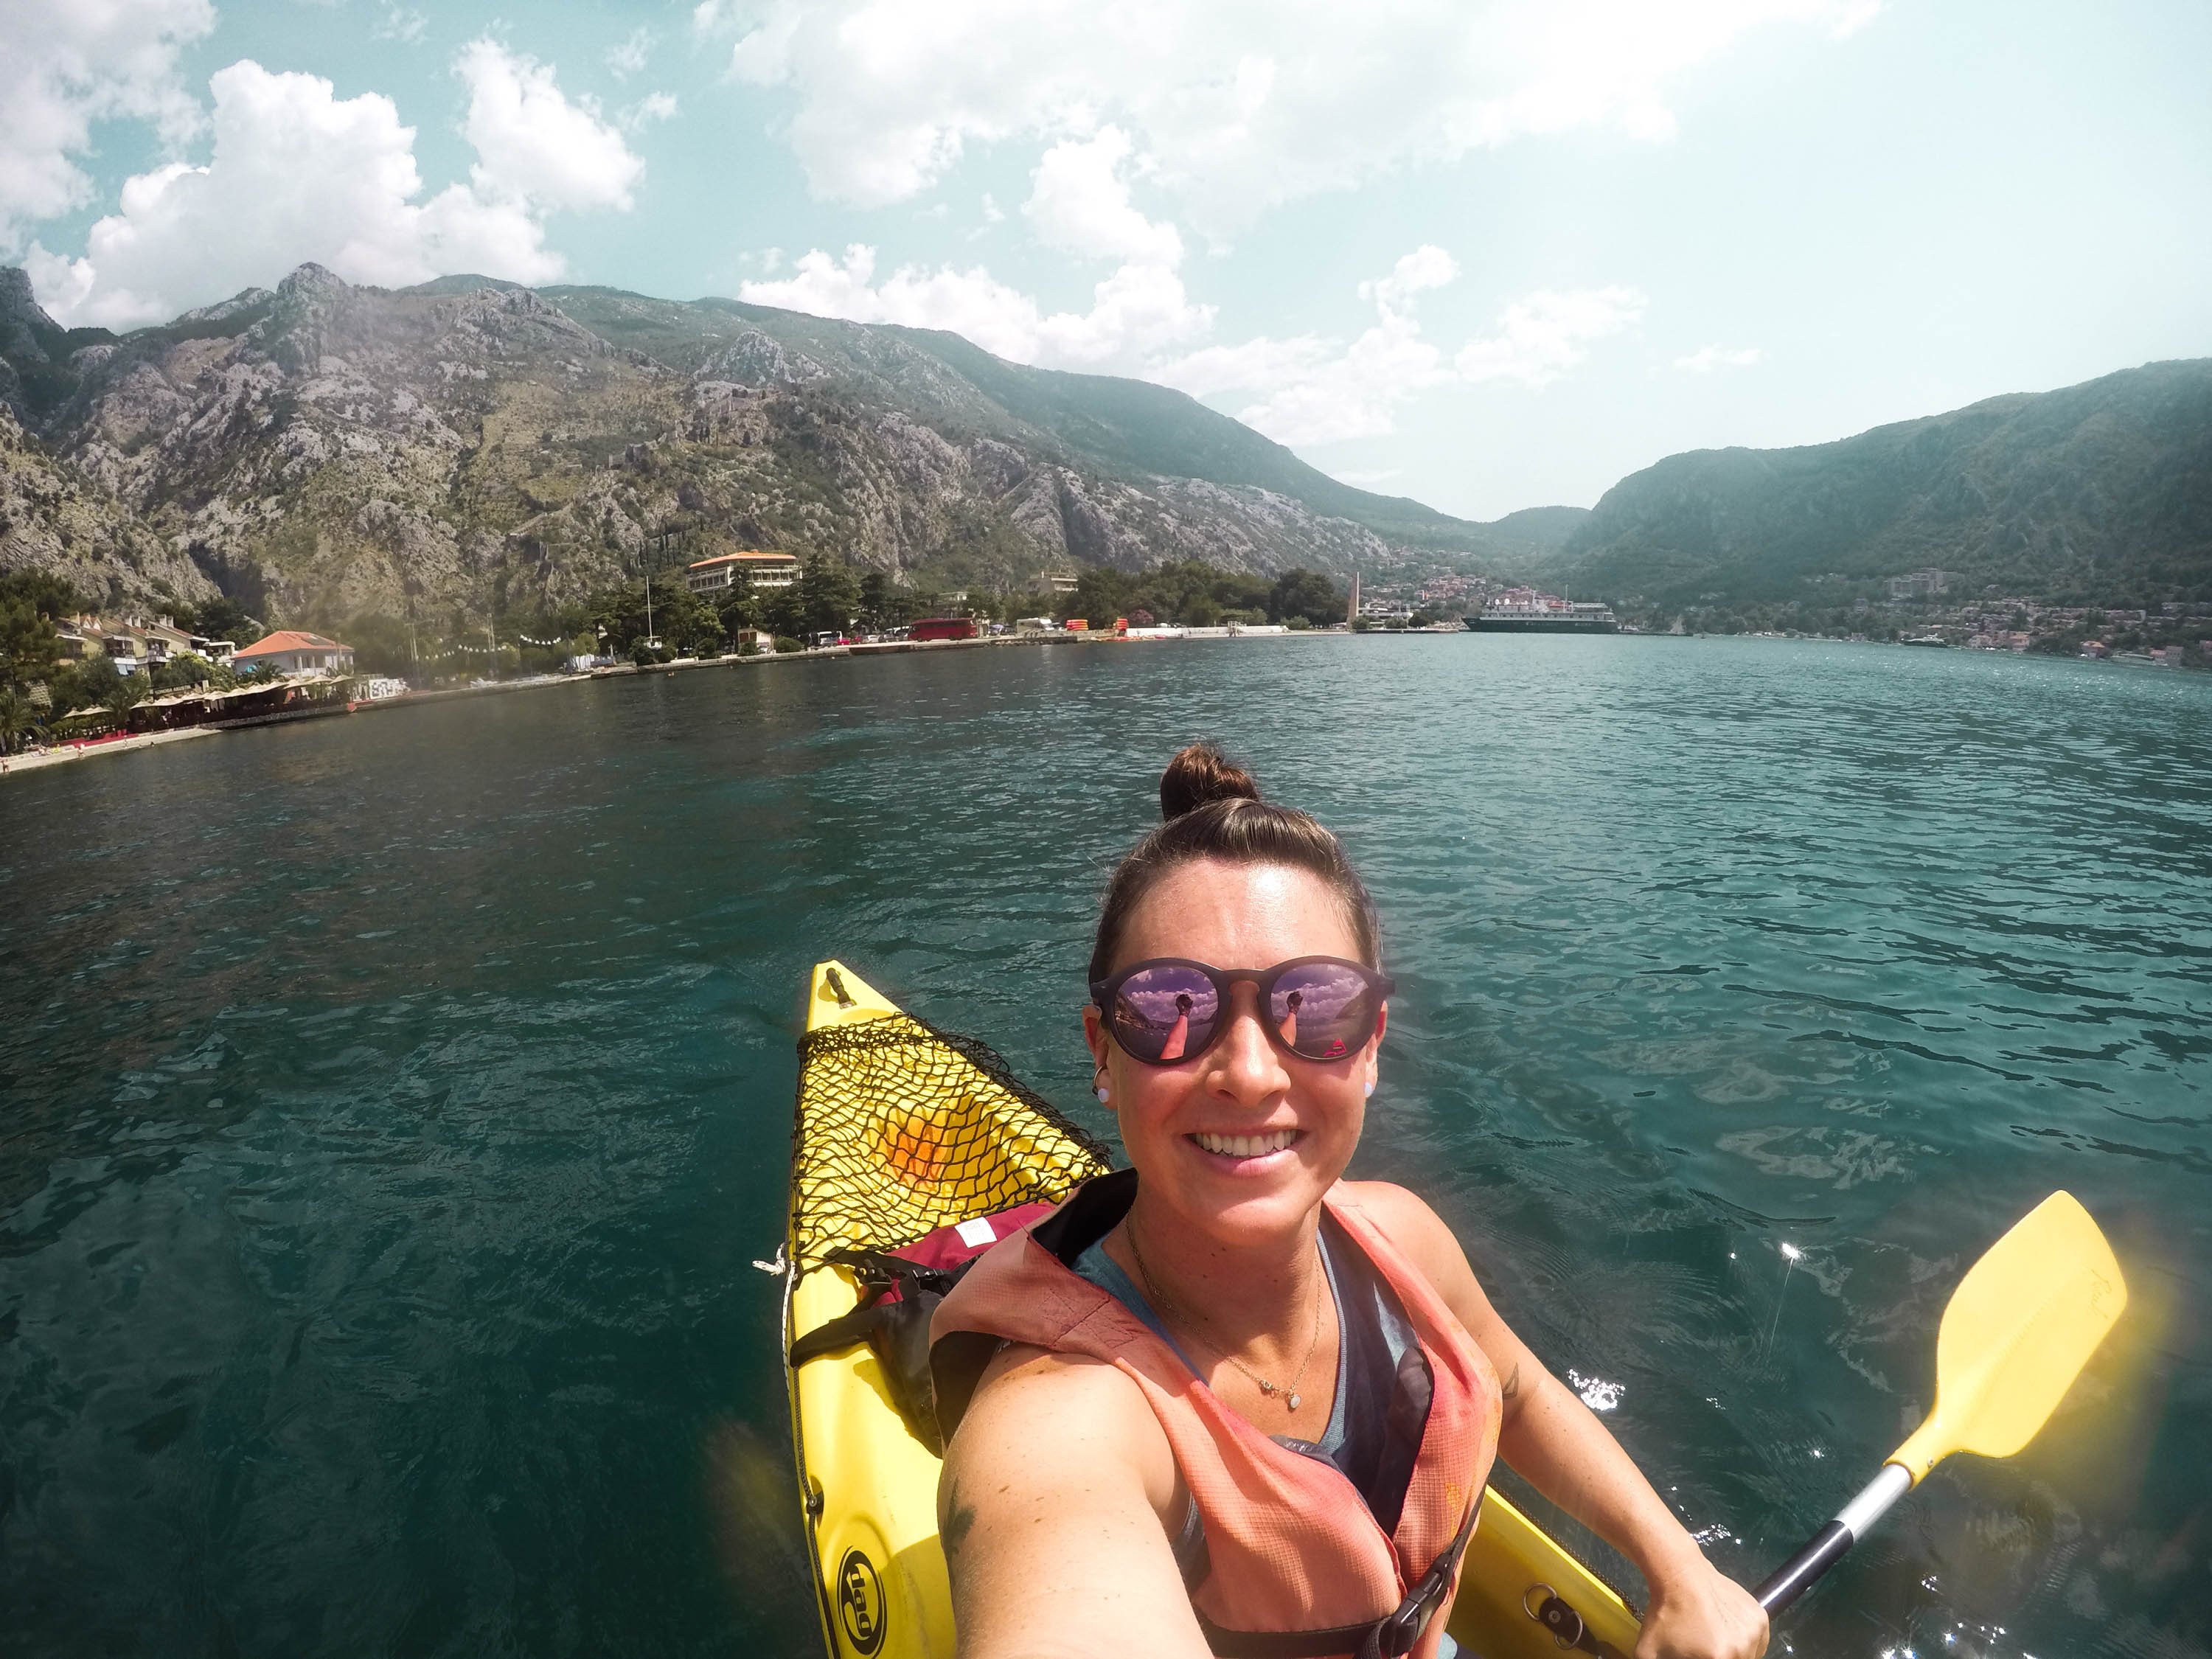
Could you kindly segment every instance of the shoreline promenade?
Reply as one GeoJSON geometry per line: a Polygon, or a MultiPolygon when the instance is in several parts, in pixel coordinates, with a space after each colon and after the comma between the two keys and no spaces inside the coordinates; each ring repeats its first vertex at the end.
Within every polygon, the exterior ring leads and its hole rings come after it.
{"type": "MultiPolygon", "coordinates": [[[[716,668],[750,667],[826,659],[868,657],[909,653],[1049,646],[1073,647],[1179,642],[1182,639],[1318,639],[1353,637],[1350,633],[1331,629],[1260,634],[1164,629],[1143,635],[1122,635],[1101,630],[1097,633],[1036,634],[937,641],[896,641],[803,649],[799,651],[681,659],[646,666],[627,664],[592,669],[586,672],[542,675],[414,691],[391,697],[359,701],[343,712],[356,714],[393,710],[434,702],[578,684],[613,678],[716,668]]],[[[57,766],[106,753],[133,751],[154,745],[219,735],[228,727],[202,726],[64,743],[38,751],[0,757],[0,777],[57,766]]]]}

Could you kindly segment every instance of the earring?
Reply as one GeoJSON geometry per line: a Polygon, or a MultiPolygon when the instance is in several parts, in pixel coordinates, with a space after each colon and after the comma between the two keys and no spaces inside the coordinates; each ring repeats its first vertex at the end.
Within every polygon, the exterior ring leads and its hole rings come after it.
{"type": "Polygon", "coordinates": [[[1109,1103],[1109,1091],[1103,1080],[1104,1074],[1102,1068],[1094,1073],[1094,1096],[1103,1106],[1109,1103]]]}
{"type": "Polygon", "coordinates": [[[1094,1090],[1096,1097],[1102,1105],[1109,1103],[1109,1091],[1105,1085],[1100,1085],[1094,1090]]]}
{"type": "Polygon", "coordinates": [[[1364,1084],[1364,1097],[1371,1098],[1376,1090],[1376,1085],[1372,1079],[1364,1084]]]}

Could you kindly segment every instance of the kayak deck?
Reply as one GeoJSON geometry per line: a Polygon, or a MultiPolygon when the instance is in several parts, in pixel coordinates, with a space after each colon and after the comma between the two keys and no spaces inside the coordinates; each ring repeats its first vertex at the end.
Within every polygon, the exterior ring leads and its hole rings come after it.
{"type": "MultiPolygon", "coordinates": [[[[890,1249],[941,1228],[1040,1199],[1055,1200],[1108,1165],[1104,1149],[1012,1079],[990,1050],[915,1022],[840,963],[817,963],[811,978],[795,1129],[784,1319],[785,1346],[854,1309],[860,1290],[851,1270],[822,1258],[838,1249],[890,1249]]],[[[940,1461],[907,1429],[875,1352],[864,1342],[787,1367],[798,1477],[826,1650],[835,1659],[951,1659],[955,1647],[949,1583],[937,1532],[935,1502],[940,1461]]],[[[1571,1606],[1598,1639],[1626,1654],[1637,1641],[1636,1618],[1609,1588],[1493,1488],[1468,1549],[1449,1629],[1480,1659],[1555,1659],[1562,1646],[1533,1615],[1545,1586],[1571,1606]]]]}

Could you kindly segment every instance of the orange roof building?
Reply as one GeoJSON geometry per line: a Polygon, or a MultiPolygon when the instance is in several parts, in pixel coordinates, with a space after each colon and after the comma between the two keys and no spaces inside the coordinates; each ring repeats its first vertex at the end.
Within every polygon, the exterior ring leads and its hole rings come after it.
{"type": "Polygon", "coordinates": [[[800,562],[795,555],[781,552],[748,550],[714,556],[690,565],[686,573],[687,584],[694,593],[711,594],[744,585],[757,589],[783,588],[793,585],[799,573],[800,562]]]}
{"type": "Polygon", "coordinates": [[[313,632],[287,629],[272,632],[253,644],[234,653],[231,659],[236,667],[274,666],[285,674],[352,673],[355,656],[351,647],[313,632]]]}

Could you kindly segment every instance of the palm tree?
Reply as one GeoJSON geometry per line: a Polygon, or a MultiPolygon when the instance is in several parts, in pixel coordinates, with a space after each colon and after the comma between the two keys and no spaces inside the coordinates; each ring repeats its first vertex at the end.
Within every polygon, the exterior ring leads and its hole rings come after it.
{"type": "Polygon", "coordinates": [[[0,685],[0,753],[14,753],[21,735],[33,725],[34,712],[28,699],[12,685],[0,685]]]}

